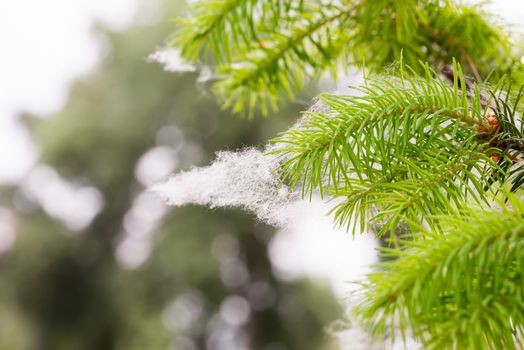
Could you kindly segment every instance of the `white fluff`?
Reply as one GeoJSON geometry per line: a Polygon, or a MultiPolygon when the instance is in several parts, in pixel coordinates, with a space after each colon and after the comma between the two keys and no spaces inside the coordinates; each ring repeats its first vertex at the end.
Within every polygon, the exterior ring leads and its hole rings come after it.
{"type": "Polygon", "coordinates": [[[275,226],[285,226],[286,213],[284,209],[299,198],[298,194],[291,192],[285,185],[280,186],[279,180],[274,171],[277,165],[276,157],[269,155],[265,155],[259,150],[250,148],[236,152],[219,152],[215,161],[207,167],[197,168],[177,174],[164,183],[155,186],[152,190],[165,199],[168,204],[175,206],[182,206],[188,204],[195,204],[207,206],[211,208],[222,207],[237,207],[254,213],[262,221],[275,226]]]}
{"type": "Polygon", "coordinates": [[[167,47],[157,51],[153,53],[148,56],[148,61],[155,62],[162,64],[165,70],[169,72],[194,72],[197,70],[196,66],[189,63],[184,60],[181,55],[180,50],[173,48],[167,47]]]}

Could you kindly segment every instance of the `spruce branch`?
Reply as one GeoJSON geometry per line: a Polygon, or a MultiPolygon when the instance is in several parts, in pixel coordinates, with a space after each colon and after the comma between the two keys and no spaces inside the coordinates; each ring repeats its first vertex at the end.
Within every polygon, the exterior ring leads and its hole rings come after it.
{"type": "Polygon", "coordinates": [[[387,79],[368,79],[364,86],[353,88],[361,94],[353,95],[324,95],[320,97],[330,109],[322,113],[309,113],[299,126],[283,133],[273,141],[277,146],[271,153],[281,158],[279,170],[283,182],[293,187],[301,186],[303,196],[311,196],[317,189],[322,196],[327,191],[331,197],[340,197],[345,199],[331,210],[337,224],[352,232],[365,232],[371,227],[381,227],[377,235],[394,230],[405,222],[425,225],[438,232],[439,228],[434,219],[435,215],[450,213],[475,203],[488,205],[494,183],[513,182],[513,191],[524,184],[524,173],[522,167],[513,168],[508,163],[508,148],[511,143],[513,153],[523,146],[522,127],[517,128],[516,111],[521,93],[510,106],[509,94],[493,93],[494,104],[501,107],[493,110],[486,106],[485,96],[487,87],[479,87],[475,84],[468,90],[465,78],[457,64],[453,85],[449,84],[426,66],[424,77],[417,77],[401,71],[400,77],[387,79]],[[503,122],[505,132],[497,125],[503,122]]]}
{"type": "Polygon", "coordinates": [[[308,0],[299,1],[283,0],[262,1],[258,0],[204,0],[191,5],[188,17],[177,21],[178,27],[171,41],[172,45],[181,50],[183,56],[193,62],[199,59],[217,71],[218,77],[213,89],[225,107],[251,115],[258,105],[265,116],[277,108],[282,100],[294,97],[303,87],[306,81],[311,81],[326,71],[344,70],[348,65],[365,63],[365,69],[372,71],[381,71],[404,56],[405,62],[422,73],[417,65],[419,61],[426,61],[436,68],[448,65],[455,57],[479,82],[488,75],[498,78],[511,73],[513,81],[524,82],[524,67],[519,60],[523,49],[514,44],[502,28],[481,7],[460,5],[453,1],[387,0],[365,1],[354,0],[336,1],[308,0]]]}
{"type": "Polygon", "coordinates": [[[174,20],[178,27],[170,41],[171,45],[181,49],[182,57],[195,62],[201,55],[207,56],[209,49],[213,53],[215,60],[219,61],[230,58],[233,44],[248,42],[255,35],[253,19],[250,14],[259,1],[255,0],[208,0],[204,1],[197,1],[189,7],[189,16],[174,20]]]}
{"type": "Polygon", "coordinates": [[[262,113],[266,115],[272,110],[277,110],[283,95],[292,98],[312,77],[303,72],[313,72],[314,75],[330,67],[337,68],[339,57],[347,44],[348,36],[341,28],[342,24],[353,6],[332,6],[331,10],[310,5],[309,10],[301,14],[301,18],[284,29],[267,36],[263,44],[256,42],[246,52],[235,57],[231,63],[220,66],[218,72],[222,78],[214,85],[214,90],[225,108],[231,107],[236,112],[246,111],[251,114],[255,106],[260,106],[262,113]]]}
{"type": "Polygon", "coordinates": [[[386,171],[392,154],[384,149],[386,144],[401,153],[413,137],[417,137],[420,151],[423,152],[423,146],[432,146],[443,147],[438,143],[443,137],[448,142],[446,148],[454,149],[452,142],[461,142],[471,136],[474,131],[474,126],[482,123],[484,112],[478,98],[469,99],[461,92],[456,79],[455,86],[450,86],[428,70],[428,75],[424,77],[403,76],[397,79],[367,79],[365,86],[353,87],[356,95],[321,95],[321,100],[329,107],[328,111],[321,113],[309,113],[302,124],[283,133],[279,137],[272,140],[279,147],[272,153],[284,158],[280,169],[284,180],[294,186],[301,183],[305,195],[318,187],[322,194],[324,185],[336,187],[349,165],[360,175],[370,177],[374,172],[373,164],[381,163],[386,171]],[[325,172],[333,175],[327,178],[323,176],[325,172]]]}
{"type": "Polygon", "coordinates": [[[397,232],[400,227],[407,227],[409,232],[418,232],[419,227],[424,225],[436,231],[440,231],[439,222],[435,219],[437,215],[456,213],[473,203],[486,206],[489,202],[484,189],[488,184],[485,179],[477,179],[478,174],[485,173],[486,169],[495,166],[482,151],[478,144],[472,144],[469,149],[462,149],[454,154],[443,152],[425,154],[426,163],[434,165],[421,167],[417,162],[404,158],[400,158],[402,164],[396,166],[397,175],[370,181],[352,180],[347,187],[337,189],[333,196],[346,199],[332,209],[335,222],[340,226],[345,226],[348,232],[357,232],[356,225],[360,224],[358,232],[366,232],[373,227],[379,237],[389,232],[397,232]]]}
{"type": "Polygon", "coordinates": [[[362,284],[361,302],[355,311],[371,331],[377,335],[389,331],[392,335],[399,330],[404,333],[408,327],[414,337],[422,342],[427,349],[455,348],[460,349],[516,349],[523,344],[524,318],[524,206],[520,197],[509,194],[507,202],[499,202],[499,209],[482,209],[473,207],[461,211],[460,215],[442,216],[438,218],[441,226],[445,228],[445,235],[426,232],[423,239],[402,242],[403,249],[385,249],[383,253],[395,259],[376,265],[376,270],[362,284]]]}

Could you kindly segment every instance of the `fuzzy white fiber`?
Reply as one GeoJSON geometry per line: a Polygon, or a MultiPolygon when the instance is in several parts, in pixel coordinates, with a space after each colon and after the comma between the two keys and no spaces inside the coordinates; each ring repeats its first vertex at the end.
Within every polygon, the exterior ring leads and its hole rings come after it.
{"type": "Polygon", "coordinates": [[[236,207],[252,212],[262,221],[274,226],[281,227],[286,225],[286,212],[285,207],[300,199],[296,193],[292,192],[284,185],[280,186],[278,177],[274,172],[277,165],[276,157],[264,153],[252,147],[238,152],[219,152],[214,162],[207,167],[197,168],[177,174],[164,183],[154,186],[152,190],[162,197],[169,204],[175,206],[182,206],[188,204],[195,204],[207,206],[211,208],[222,207],[236,207]]]}
{"type": "Polygon", "coordinates": [[[194,72],[198,69],[193,65],[185,61],[180,54],[180,50],[173,48],[167,47],[154,52],[147,57],[148,61],[160,63],[164,68],[165,71],[172,72],[194,72]]]}

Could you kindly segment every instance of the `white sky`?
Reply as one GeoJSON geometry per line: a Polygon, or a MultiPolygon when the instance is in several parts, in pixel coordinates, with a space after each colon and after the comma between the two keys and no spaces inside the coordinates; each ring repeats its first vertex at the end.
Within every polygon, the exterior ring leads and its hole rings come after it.
{"type": "MultiPolygon", "coordinates": [[[[143,0],[0,0],[0,7],[0,119],[0,183],[19,180],[27,172],[37,158],[37,152],[23,128],[16,121],[17,112],[25,110],[38,114],[50,114],[58,110],[66,101],[68,89],[74,79],[93,71],[103,52],[101,41],[92,31],[93,20],[98,20],[116,30],[125,30],[136,14],[139,2],[143,0]]],[[[338,232],[336,238],[325,238],[333,234],[332,230],[323,234],[318,230],[330,225],[322,223],[313,224],[308,220],[297,226],[296,232],[289,233],[274,244],[273,252],[283,258],[277,250],[295,247],[292,262],[281,262],[283,271],[288,266],[290,270],[281,273],[301,273],[318,276],[323,274],[329,277],[338,292],[343,294],[342,283],[355,276],[349,267],[358,260],[368,260],[374,245],[365,239],[357,246],[348,236],[338,232]],[[368,258],[363,257],[362,252],[368,252],[368,258]]],[[[517,0],[497,0],[491,6],[493,11],[502,15],[510,22],[519,24],[524,18],[524,2],[517,0]]]]}
{"type": "Polygon", "coordinates": [[[18,0],[5,1],[0,2],[0,41],[3,47],[0,63],[0,108],[5,111],[12,112],[22,108],[39,113],[49,113],[54,111],[64,103],[69,85],[73,78],[89,72],[98,60],[100,52],[99,41],[92,31],[93,20],[98,20],[115,29],[124,29],[130,24],[136,5],[136,0],[18,0]]]}
{"type": "Polygon", "coordinates": [[[24,110],[40,114],[49,114],[60,108],[66,100],[68,90],[74,78],[88,73],[94,69],[102,51],[100,40],[92,30],[93,20],[98,20],[114,29],[124,29],[132,22],[137,0],[4,0],[0,2],[0,95],[0,183],[19,179],[34,162],[36,150],[32,147],[27,134],[14,119],[18,111],[24,110]]]}

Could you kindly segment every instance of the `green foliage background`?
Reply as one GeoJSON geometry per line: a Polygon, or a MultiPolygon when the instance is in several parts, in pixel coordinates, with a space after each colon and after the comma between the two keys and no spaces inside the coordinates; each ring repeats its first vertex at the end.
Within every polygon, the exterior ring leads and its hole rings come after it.
{"type": "Polygon", "coordinates": [[[172,28],[165,19],[175,16],[183,6],[177,1],[166,1],[161,7],[162,19],[149,25],[138,24],[128,32],[118,33],[100,30],[110,43],[110,52],[95,73],[75,83],[66,106],[50,119],[40,120],[27,115],[23,117],[41,153],[41,162],[51,166],[67,179],[76,183],[93,185],[102,192],[105,205],[92,224],[81,232],[72,232],[60,222],[50,217],[17,186],[1,188],[1,203],[15,213],[17,239],[14,248],[0,258],[0,349],[87,350],[122,349],[185,349],[180,341],[190,338],[198,349],[214,348],[206,343],[210,324],[225,298],[231,295],[246,296],[253,282],[262,282],[269,287],[268,298],[276,300],[260,310],[253,310],[247,324],[242,327],[250,349],[335,349],[336,345],[323,328],[342,314],[340,305],[326,287],[314,281],[283,282],[273,275],[267,253],[267,244],[274,230],[254,221],[252,217],[232,210],[209,211],[203,208],[190,207],[168,212],[155,232],[152,255],[138,270],[125,270],[117,264],[114,255],[125,215],[131,207],[135,196],[144,190],[134,176],[137,161],[144,153],[156,146],[155,135],[162,126],[175,125],[184,133],[186,147],[179,150],[180,168],[189,168],[195,161],[191,145],[200,149],[203,155],[202,164],[210,160],[216,150],[259,144],[283,128],[297,112],[297,106],[285,107],[280,117],[269,122],[240,120],[228,113],[221,112],[211,97],[203,95],[195,85],[195,74],[173,75],[165,73],[159,65],[147,63],[145,59],[172,28]],[[235,289],[224,285],[220,277],[220,262],[210,253],[214,240],[223,235],[238,243],[240,259],[249,272],[250,281],[235,289]],[[189,328],[178,332],[167,329],[162,320],[163,313],[173,300],[188,293],[203,301],[203,315],[189,328]]]}

